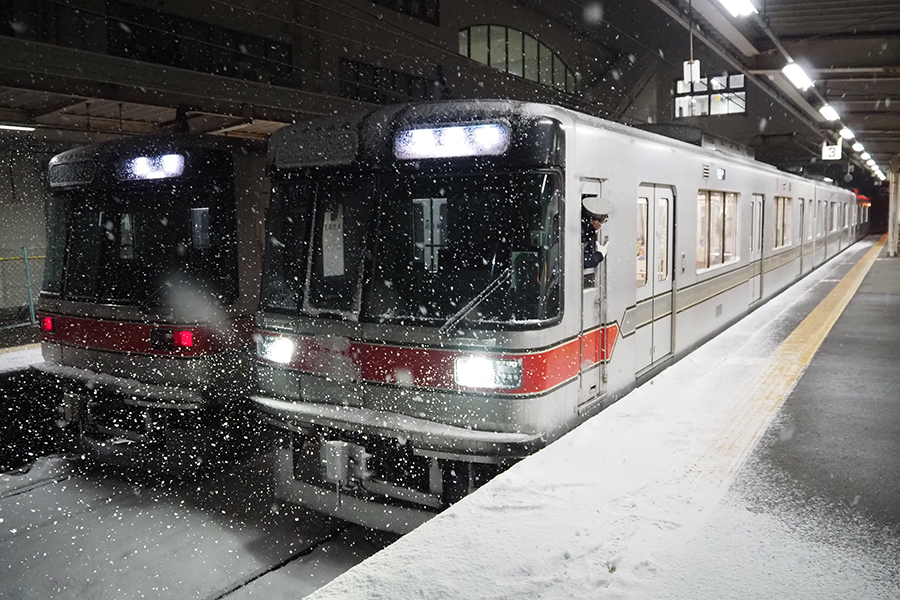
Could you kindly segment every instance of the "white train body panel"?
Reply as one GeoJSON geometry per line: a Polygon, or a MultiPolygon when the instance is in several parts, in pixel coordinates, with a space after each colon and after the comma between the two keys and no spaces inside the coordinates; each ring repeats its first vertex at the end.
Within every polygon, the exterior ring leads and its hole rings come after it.
{"type": "MultiPolygon", "coordinates": [[[[279,455],[279,496],[373,526],[404,531],[421,522],[413,507],[440,508],[459,496],[460,471],[465,492],[480,482],[479,464],[505,464],[559,437],[865,234],[867,225],[848,216],[857,213],[854,193],[785,173],[736,154],[703,148],[551,106],[500,102],[460,102],[388,108],[363,117],[293,126],[272,139],[269,158],[275,187],[285,198],[269,225],[280,275],[288,271],[281,216],[290,208],[309,211],[309,253],[296,271],[307,276],[306,284],[286,282],[293,300],[267,300],[266,284],[257,323],[259,346],[257,405],[287,436],[279,455]],[[503,231],[481,260],[493,277],[508,263],[498,288],[476,296],[486,306],[495,292],[515,303],[528,292],[525,275],[531,255],[538,257],[539,318],[518,320],[515,312],[490,322],[492,309],[477,304],[457,315],[432,318],[433,305],[421,306],[422,314],[398,318],[383,300],[387,289],[418,293],[416,286],[402,287],[414,270],[437,277],[452,255],[454,224],[467,217],[496,222],[502,203],[478,216],[479,204],[495,206],[468,188],[459,201],[453,194],[456,178],[483,181],[487,199],[493,178],[522,168],[524,179],[543,172],[542,194],[558,185],[557,196],[542,200],[541,245],[534,247],[503,231]],[[365,213],[326,185],[342,186],[343,176],[370,190],[358,202],[372,212],[367,222],[381,244],[368,245],[359,272],[359,302],[342,312],[313,309],[316,272],[328,273],[328,251],[353,245],[345,215],[365,213]],[[512,139],[502,154],[481,158],[399,158],[392,142],[411,130],[484,124],[508,125],[512,139]],[[608,254],[599,267],[584,269],[582,204],[593,200],[609,208],[599,236],[608,239],[608,254]],[[502,380],[499,363],[521,364],[522,373],[511,390],[462,384],[460,361],[470,356],[492,359],[494,381],[502,380]],[[403,271],[384,276],[385,244],[402,248],[405,242],[400,191],[410,189],[410,217],[424,233],[403,271]],[[317,131],[347,132],[344,150],[313,143],[317,131]],[[383,520],[358,517],[358,507],[381,507],[383,520]],[[562,218],[558,242],[550,222],[554,214],[562,218]],[[342,242],[330,234],[327,222],[338,222],[342,242]],[[453,213],[463,200],[471,204],[470,214],[453,213]],[[341,497],[352,499],[345,509],[334,508],[341,497]],[[289,353],[278,358],[273,350],[280,343],[289,353]],[[425,224],[430,214],[444,229],[425,224]],[[823,210],[830,215],[828,225],[820,227],[823,210]],[[511,247],[505,259],[498,246],[511,247]],[[559,265],[559,279],[549,265],[559,265]]],[[[515,182],[508,193],[526,215],[529,195],[518,194],[515,182]]],[[[488,248],[495,240],[475,237],[470,245],[488,248]]],[[[401,292],[391,292],[400,307],[406,300],[401,292]]]]}

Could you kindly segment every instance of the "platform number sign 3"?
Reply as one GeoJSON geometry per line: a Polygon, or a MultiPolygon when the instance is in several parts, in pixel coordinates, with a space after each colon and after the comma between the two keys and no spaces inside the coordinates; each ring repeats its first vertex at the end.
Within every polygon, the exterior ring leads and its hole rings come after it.
{"type": "Polygon", "coordinates": [[[837,160],[841,159],[842,155],[842,148],[840,143],[833,146],[823,142],[822,149],[822,160],[837,160]]]}

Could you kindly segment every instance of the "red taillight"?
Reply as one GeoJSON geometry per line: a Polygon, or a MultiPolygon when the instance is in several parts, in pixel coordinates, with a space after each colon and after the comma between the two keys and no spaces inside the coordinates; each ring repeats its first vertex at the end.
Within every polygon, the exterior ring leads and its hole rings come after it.
{"type": "Polygon", "coordinates": [[[180,331],[174,331],[174,344],[176,348],[191,348],[193,345],[193,333],[189,330],[184,330],[180,331]]]}
{"type": "Polygon", "coordinates": [[[53,321],[52,317],[43,317],[41,320],[41,327],[44,332],[53,332],[53,321]]]}

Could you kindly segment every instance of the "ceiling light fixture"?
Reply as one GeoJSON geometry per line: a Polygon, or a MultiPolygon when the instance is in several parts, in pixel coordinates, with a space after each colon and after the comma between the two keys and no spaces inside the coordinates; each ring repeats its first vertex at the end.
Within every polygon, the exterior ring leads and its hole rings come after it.
{"type": "Polygon", "coordinates": [[[852,131],[848,128],[845,127],[840,130],[839,135],[844,139],[850,140],[855,138],[855,136],[852,131]]]}
{"type": "Polygon", "coordinates": [[[733,17],[743,16],[758,13],[757,8],[748,0],[719,0],[722,5],[731,13],[733,17]]]}
{"type": "Polygon", "coordinates": [[[0,125],[0,130],[20,131],[27,132],[35,131],[35,127],[26,126],[10,125],[0,125]]]}
{"type": "Polygon", "coordinates": [[[819,108],[819,111],[826,120],[830,121],[834,121],[840,118],[838,114],[835,109],[828,104],[825,104],[819,108]]]}
{"type": "Polygon", "coordinates": [[[790,80],[792,84],[803,92],[813,86],[813,82],[805,72],[797,63],[789,62],[782,70],[783,74],[790,80]]]}
{"type": "Polygon", "coordinates": [[[860,142],[856,142],[852,145],[852,149],[857,152],[862,152],[864,151],[864,147],[860,142]]]}

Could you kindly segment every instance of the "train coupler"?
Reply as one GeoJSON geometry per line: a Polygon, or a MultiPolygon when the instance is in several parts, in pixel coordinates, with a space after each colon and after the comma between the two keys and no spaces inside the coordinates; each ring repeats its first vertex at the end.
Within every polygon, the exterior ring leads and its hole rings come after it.
{"type": "Polygon", "coordinates": [[[329,483],[335,484],[339,488],[351,488],[371,478],[372,474],[368,467],[368,460],[372,457],[363,446],[344,441],[334,440],[326,440],[321,443],[320,450],[321,471],[323,479],[329,483]]]}

